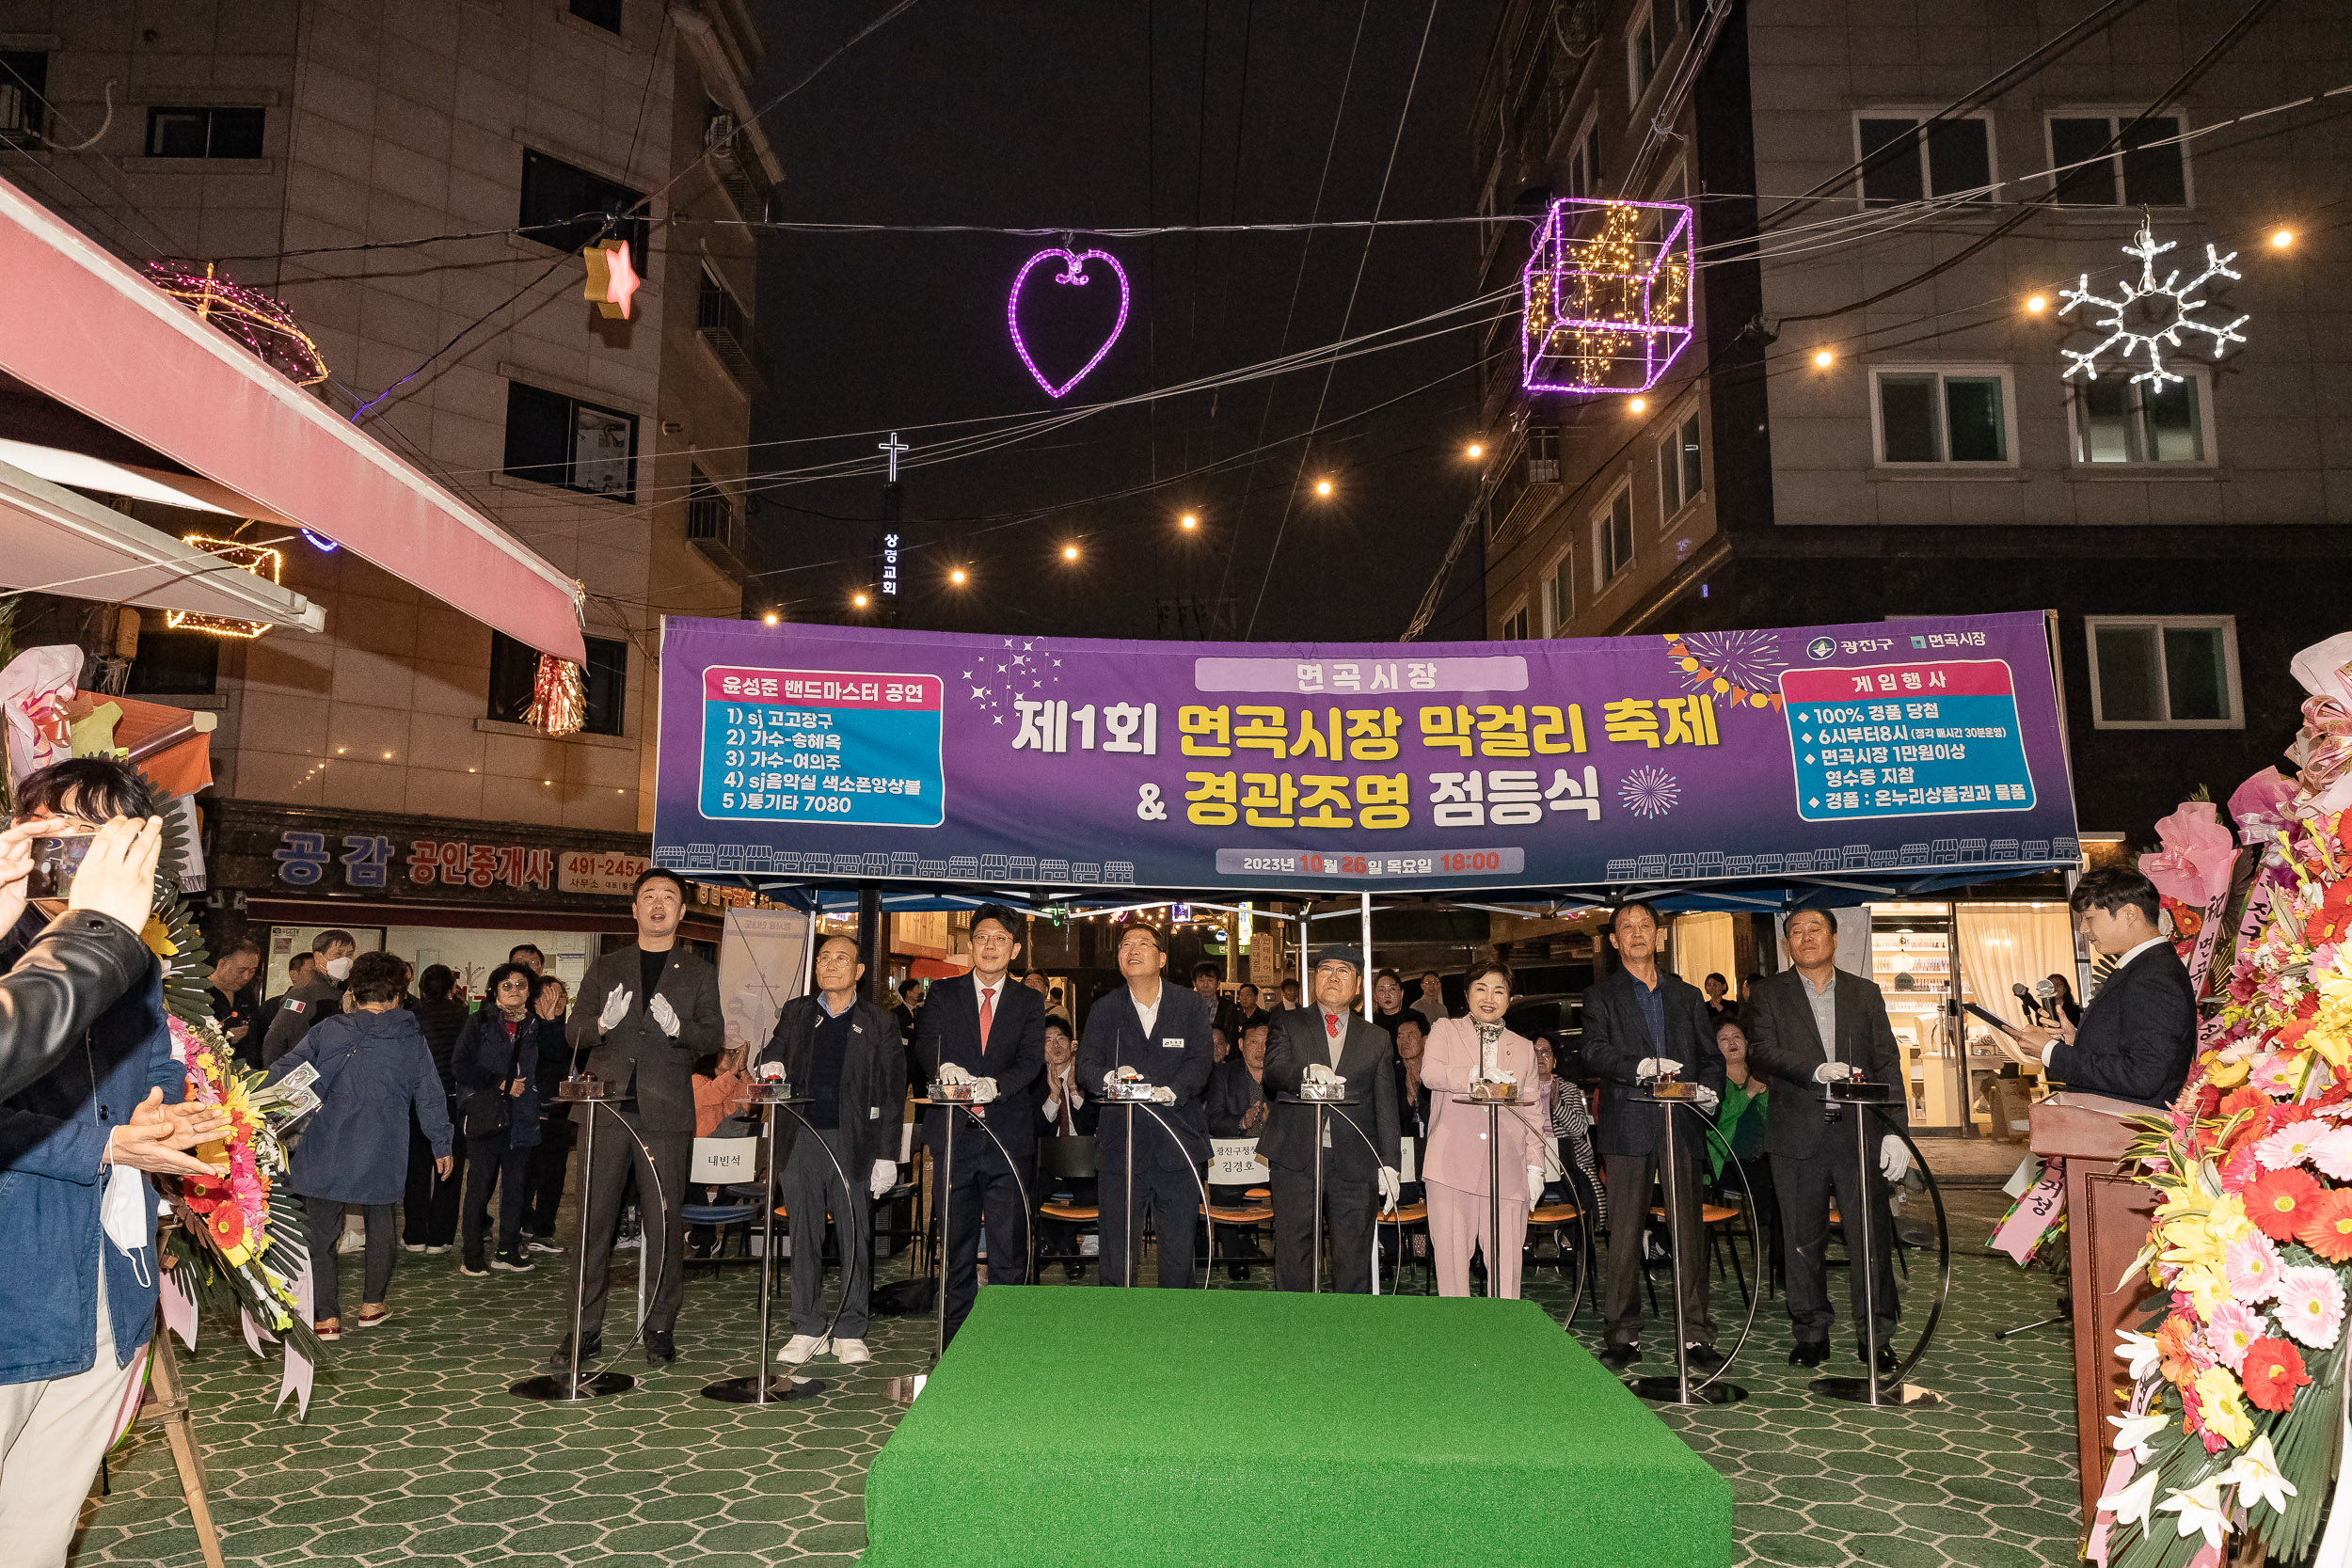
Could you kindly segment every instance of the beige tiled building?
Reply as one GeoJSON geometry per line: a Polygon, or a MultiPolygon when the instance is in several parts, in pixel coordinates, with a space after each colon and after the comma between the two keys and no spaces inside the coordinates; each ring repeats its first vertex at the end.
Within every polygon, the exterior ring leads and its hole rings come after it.
{"type": "MultiPolygon", "coordinates": [[[[219,712],[214,796],[242,820],[264,807],[302,808],[305,821],[361,816],[569,833],[580,847],[625,848],[650,825],[660,616],[739,614],[748,406],[762,373],[751,335],[755,221],[783,171],[749,98],[763,42],[742,0],[193,0],[127,7],[9,0],[0,6],[0,171],[133,263],[180,257],[275,293],[313,338],[331,375],[317,390],[375,436],[580,582],[591,657],[589,731],[555,741],[516,721],[532,669],[530,652],[345,551],[285,541],[284,582],[326,608],[324,634],[276,629],[251,641],[166,630],[150,615],[130,693],[219,712]],[[611,213],[644,279],[629,320],[606,319],[583,297],[580,249],[611,213]]],[[[144,520],[175,532],[237,533],[243,520],[139,504],[144,520]]]]}

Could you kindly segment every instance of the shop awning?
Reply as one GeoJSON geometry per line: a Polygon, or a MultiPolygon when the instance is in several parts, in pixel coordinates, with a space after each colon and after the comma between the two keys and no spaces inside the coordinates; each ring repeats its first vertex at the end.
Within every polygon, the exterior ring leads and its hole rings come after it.
{"type": "Polygon", "coordinates": [[[548,654],[585,661],[573,581],[485,517],[7,182],[0,180],[0,264],[21,304],[0,339],[0,369],[40,395],[144,450],[109,454],[128,466],[187,474],[220,487],[214,503],[242,515],[310,530],[450,605],[548,654]]]}

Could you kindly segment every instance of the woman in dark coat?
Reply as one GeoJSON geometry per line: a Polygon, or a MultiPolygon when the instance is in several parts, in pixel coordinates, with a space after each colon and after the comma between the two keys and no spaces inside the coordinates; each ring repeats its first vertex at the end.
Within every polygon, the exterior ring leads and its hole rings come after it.
{"type": "Polygon", "coordinates": [[[461,1273],[477,1277],[492,1271],[529,1272],[533,1266],[522,1248],[521,1232],[532,1153],[541,1139],[536,1079],[543,1036],[550,1026],[531,1008],[535,977],[526,966],[508,962],[494,969],[488,980],[485,1005],[468,1021],[452,1057],[469,1149],[469,1167],[463,1207],[461,1273]],[[485,1244],[488,1204],[494,1184],[501,1195],[497,1256],[485,1260],[485,1244]]]}
{"type": "MultiPolygon", "coordinates": [[[[447,1178],[436,1174],[434,1154],[420,1123],[412,1121],[407,1179],[403,1202],[403,1243],[408,1252],[444,1253],[456,1236],[466,1152],[461,1133],[452,1148],[453,1171],[447,1178]]],[[[419,1001],[409,1009],[418,1022],[443,1085],[445,1111],[454,1124],[457,1115],[456,1087],[451,1064],[457,1037],[469,1017],[467,1006],[453,995],[456,976],[449,965],[429,965],[418,978],[419,1001]]]]}
{"type": "Polygon", "coordinates": [[[441,1081],[414,1015],[400,1008],[407,967],[397,955],[375,952],[358,955],[347,982],[354,1009],[323,1019],[268,1069],[274,1083],[307,1062],[315,1068],[319,1107],[303,1124],[290,1161],[289,1183],[305,1200],[310,1255],[315,1328],[322,1340],[341,1337],[336,1250],[347,1207],[360,1207],[366,1218],[365,1286],[358,1325],[375,1327],[389,1316],[385,1301],[396,1252],[393,1207],[405,1182],[410,1115],[422,1128],[439,1172],[446,1177],[451,1165],[452,1132],[441,1081]]]}

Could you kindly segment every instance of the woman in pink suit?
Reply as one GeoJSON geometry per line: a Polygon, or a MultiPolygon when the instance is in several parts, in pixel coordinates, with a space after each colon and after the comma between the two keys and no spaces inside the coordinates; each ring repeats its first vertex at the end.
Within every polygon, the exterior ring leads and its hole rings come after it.
{"type": "Polygon", "coordinates": [[[1422,1082],[1431,1089],[1431,1126],[1423,1164],[1428,1223],[1441,1296],[1469,1295],[1469,1263],[1473,1243],[1485,1245],[1491,1297],[1512,1299],[1518,1297],[1527,1217],[1534,1198],[1541,1190],[1548,1156],[1548,1111],[1533,1102],[1537,1069],[1534,1044],[1503,1027],[1512,981],[1509,969],[1497,960],[1473,963],[1466,976],[1469,1017],[1439,1020],[1430,1029],[1422,1066],[1422,1082]],[[1453,1103],[1476,1083],[1501,1080],[1516,1085],[1516,1105],[1506,1105],[1500,1116],[1502,1243],[1490,1235],[1488,1112],[1482,1106],[1453,1103]]]}

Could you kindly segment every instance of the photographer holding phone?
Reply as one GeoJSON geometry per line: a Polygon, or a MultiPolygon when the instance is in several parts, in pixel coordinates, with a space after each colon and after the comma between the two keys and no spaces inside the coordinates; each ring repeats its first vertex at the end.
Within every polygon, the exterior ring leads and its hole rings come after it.
{"type": "Polygon", "coordinates": [[[0,984],[1,1164],[10,1200],[0,1208],[0,1253],[20,1265],[0,1273],[0,1319],[9,1329],[0,1346],[0,1532],[13,1562],[61,1562],[156,1314],[155,1194],[145,1173],[204,1174],[208,1168],[185,1151],[227,1130],[225,1113],[178,1106],[185,1076],[171,1052],[157,962],[137,937],[151,907],[161,839],[159,802],[136,772],[109,759],[84,758],[34,772],[17,786],[18,821],[0,837],[0,945],[15,968],[0,984]],[[78,861],[70,879],[34,871],[78,861]]]}

